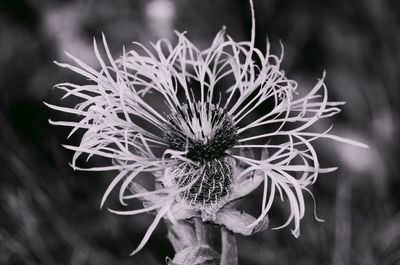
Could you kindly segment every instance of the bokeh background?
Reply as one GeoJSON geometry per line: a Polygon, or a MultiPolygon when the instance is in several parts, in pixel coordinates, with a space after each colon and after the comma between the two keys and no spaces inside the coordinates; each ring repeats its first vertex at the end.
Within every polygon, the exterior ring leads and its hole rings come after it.
{"type": "MultiPolygon", "coordinates": [[[[200,47],[206,48],[222,25],[227,26],[227,33],[237,40],[247,40],[250,36],[251,18],[247,0],[113,0],[78,0],[72,1],[50,0],[0,0],[0,264],[8,265],[31,264],[110,265],[121,264],[165,264],[165,256],[173,257],[173,249],[165,237],[167,231],[163,224],[159,226],[144,249],[134,257],[127,256],[138,244],[153,216],[120,217],[99,209],[100,198],[114,176],[105,173],[75,172],[67,165],[73,155],[60,144],[79,144],[79,136],[66,139],[68,132],[66,128],[49,126],[48,120],[73,119],[68,115],[58,113],[45,107],[43,101],[64,106],[77,103],[69,100],[60,101],[60,93],[52,89],[53,84],[68,81],[82,83],[80,77],[56,66],[52,61],[68,61],[63,51],[68,51],[93,66],[97,66],[92,47],[93,36],[100,40],[101,32],[105,33],[115,58],[121,54],[123,45],[132,49],[131,41],[146,43],[165,37],[175,41],[173,30],[188,31],[187,36],[200,47]]],[[[335,123],[334,133],[364,142],[370,146],[369,150],[355,148],[327,140],[316,143],[324,167],[340,166],[336,172],[322,175],[312,189],[317,200],[317,214],[326,221],[322,224],[313,218],[312,198],[307,198],[307,212],[302,222],[301,237],[295,240],[288,229],[266,232],[249,237],[239,237],[240,264],[337,264],[400,264],[400,210],[399,143],[400,10],[396,0],[358,0],[352,1],[318,0],[295,1],[283,0],[254,0],[256,9],[256,46],[264,51],[267,36],[274,52],[280,52],[279,40],[286,46],[283,66],[289,78],[298,80],[300,92],[309,90],[326,69],[330,100],[346,100],[342,113],[328,120],[321,121],[315,130],[323,130],[335,123]]],[[[271,226],[281,225],[287,211],[283,206],[277,205],[270,214],[271,226]]],[[[92,165],[103,161],[92,159],[92,165]]]]}

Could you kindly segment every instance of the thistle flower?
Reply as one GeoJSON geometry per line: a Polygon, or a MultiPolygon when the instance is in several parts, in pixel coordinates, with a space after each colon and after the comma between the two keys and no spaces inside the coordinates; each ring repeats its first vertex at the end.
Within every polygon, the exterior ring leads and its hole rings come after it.
{"type": "Polygon", "coordinates": [[[74,64],[56,63],[77,73],[88,79],[89,84],[82,85],[63,83],[54,86],[66,92],[64,97],[77,97],[83,101],[73,108],[64,107],[47,104],[51,108],[80,116],[80,121],[49,121],[53,124],[72,127],[71,135],[80,129],[85,131],[79,146],[64,146],[76,152],[71,162],[74,169],[96,171],[119,171],[105,192],[101,202],[101,208],[111,192],[119,186],[119,202],[128,207],[128,200],[139,199],[145,202],[143,208],[123,211],[108,210],[119,215],[134,215],[147,212],[156,212],[156,216],[134,254],[143,247],[162,218],[174,221],[196,217],[225,226],[234,232],[246,235],[265,229],[269,212],[276,196],[289,201],[290,213],[286,223],[273,229],[283,228],[293,222],[292,234],[296,237],[300,235],[300,221],[305,213],[304,191],[313,196],[309,188],[317,179],[318,174],[332,171],[336,168],[321,168],[313,144],[316,139],[327,138],[363,147],[360,143],[329,134],[329,129],[320,133],[310,132],[309,128],[319,120],[337,114],[342,102],[330,102],[327,98],[327,89],[324,83],[325,74],[306,95],[299,95],[296,91],[297,83],[287,78],[280,67],[283,57],[283,46],[281,56],[271,55],[269,43],[264,53],[254,46],[254,12],[252,7],[253,24],[250,41],[235,42],[223,29],[217,34],[209,48],[201,50],[188,40],[185,33],[176,32],[177,44],[173,46],[168,40],[162,39],[151,45],[152,51],[139,43],[134,43],[141,51],[124,49],[121,57],[115,60],[111,54],[103,34],[103,43],[108,63],[102,57],[94,40],[94,52],[101,66],[99,72],[68,53],[74,64]],[[232,202],[250,193],[263,184],[263,194],[260,200],[260,214],[256,218],[233,209],[232,202]],[[80,168],[76,166],[77,159],[84,154],[110,158],[113,164],[92,168],[80,168]],[[155,175],[156,184],[154,190],[147,190],[134,181],[143,171],[155,175]]]}

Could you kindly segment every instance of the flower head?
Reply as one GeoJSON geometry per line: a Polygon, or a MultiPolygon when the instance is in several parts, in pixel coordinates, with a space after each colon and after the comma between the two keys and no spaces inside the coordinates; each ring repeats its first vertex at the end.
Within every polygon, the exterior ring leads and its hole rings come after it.
{"type": "Polygon", "coordinates": [[[309,186],[315,182],[319,173],[330,172],[336,168],[321,168],[312,142],[319,138],[327,138],[360,146],[365,146],[356,142],[329,134],[329,129],[321,133],[310,132],[309,127],[319,120],[339,113],[342,102],[330,102],[327,98],[327,89],[323,81],[325,74],[306,95],[299,95],[296,91],[297,83],[287,78],[280,67],[283,56],[272,55],[268,43],[265,53],[254,47],[254,29],[253,25],[251,41],[236,42],[221,29],[208,49],[200,50],[182,33],[176,32],[178,40],[176,46],[164,39],[152,44],[152,51],[136,42],[137,49],[126,51],[116,61],[111,55],[103,34],[103,42],[108,63],[101,57],[95,40],[93,49],[102,68],[98,71],[68,53],[74,64],[56,63],[87,78],[89,82],[83,85],[64,83],[54,86],[66,92],[64,97],[77,97],[83,101],[74,108],[47,105],[57,110],[78,115],[81,119],[77,122],[61,121],[49,121],[53,124],[72,127],[71,135],[80,129],[85,131],[79,146],[64,146],[76,152],[71,163],[75,169],[98,171],[119,171],[105,192],[101,203],[102,207],[111,192],[119,185],[119,200],[124,206],[131,198],[145,201],[144,208],[124,211],[109,210],[117,214],[130,215],[153,211],[158,213],[135,253],[142,248],[161,219],[166,218],[172,221],[200,216],[204,219],[226,226],[233,231],[248,235],[262,228],[276,196],[288,199],[291,211],[287,221],[278,229],[294,223],[292,233],[297,237],[300,232],[300,220],[304,215],[305,207],[303,191],[310,193],[309,186]],[[260,185],[264,185],[263,195],[260,201],[260,215],[255,218],[231,209],[231,202],[252,192],[260,185]],[[75,165],[76,160],[84,154],[111,158],[113,163],[107,166],[83,169],[75,165]],[[156,178],[155,190],[148,191],[134,181],[141,172],[151,172],[156,178]],[[241,217],[242,228],[234,221],[241,217]]]}

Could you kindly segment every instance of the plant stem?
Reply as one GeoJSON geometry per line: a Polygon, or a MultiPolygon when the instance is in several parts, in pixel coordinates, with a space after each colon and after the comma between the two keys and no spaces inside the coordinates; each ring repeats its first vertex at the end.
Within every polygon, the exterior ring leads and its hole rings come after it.
{"type": "Polygon", "coordinates": [[[228,231],[225,227],[221,227],[221,239],[222,243],[221,258],[220,265],[238,265],[238,252],[236,240],[235,236],[232,232],[228,231]]]}
{"type": "Polygon", "coordinates": [[[197,241],[199,245],[206,245],[210,243],[210,229],[207,224],[203,223],[201,219],[197,218],[194,219],[196,235],[197,241]]]}

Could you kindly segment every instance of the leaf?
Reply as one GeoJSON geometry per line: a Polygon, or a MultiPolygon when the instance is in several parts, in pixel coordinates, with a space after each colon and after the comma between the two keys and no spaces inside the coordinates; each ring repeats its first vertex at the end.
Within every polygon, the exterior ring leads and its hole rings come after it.
{"type": "Polygon", "coordinates": [[[178,252],[184,249],[197,244],[196,234],[192,226],[186,222],[184,221],[177,221],[177,222],[173,224],[173,223],[167,221],[168,230],[168,234],[167,236],[174,248],[175,252],[178,252]]]}
{"type": "Polygon", "coordinates": [[[189,219],[193,217],[198,217],[199,215],[199,213],[193,209],[185,208],[183,203],[179,202],[175,202],[177,203],[174,203],[170,211],[172,215],[176,220],[180,220],[189,219]]]}
{"type": "Polygon", "coordinates": [[[152,194],[144,187],[140,184],[136,182],[134,182],[129,185],[128,187],[130,191],[131,191],[133,195],[137,195],[138,197],[136,198],[142,201],[148,205],[150,204],[151,205],[155,204],[161,200],[164,197],[157,194],[152,194]],[[142,194],[144,196],[138,196],[142,194]],[[143,194],[148,194],[146,195],[143,194]]]}
{"type": "MultiPolygon", "coordinates": [[[[241,148],[239,151],[239,155],[245,157],[254,159],[255,157],[254,153],[252,148],[244,147],[246,148],[241,148]]],[[[242,170],[244,170],[248,165],[245,163],[241,161],[238,161],[240,162],[236,165],[242,170]]]]}
{"type": "Polygon", "coordinates": [[[232,232],[237,233],[248,236],[253,234],[267,229],[269,221],[267,216],[262,220],[254,226],[250,226],[256,219],[252,216],[244,212],[233,209],[223,208],[217,212],[215,223],[218,224],[223,225],[232,232]]]}
{"type": "MultiPolygon", "coordinates": [[[[248,177],[243,177],[235,183],[232,190],[231,201],[234,200],[238,199],[245,196],[249,194],[253,191],[262,183],[265,178],[263,173],[257,170],[251,172],[246,176],[248,177]]],[[[254,158],[254,154],[250,148],[245,148],[242,150],[240,150],[242,156],[251,157],[249,158],[254,158]]],[[[261,152],[261,160],[266,160],[269,156],[268,150],[265,147],[261,152]]],[[[243,170],[246,168],[238,166],[238,167],[243,170]]]]}
{"type": "Polygon", "coordinates": [[[172,261],[171,260],[167,260],[167,264],[170,265],[197,265],[204,264],[207,262],[219,259],[219,257],[218,253],[209,246],[207,245],[201,245],[199,246],[195,246],[186,248],[177,253],[172,261]]]}
{"type": "MultiPolygon", "coordinates": [[[[144,208],[146,208],[156,204],[159,203],[165,199],[166,198],[158,194],[149,192],[149,191],[140,184],[135,182],[128,186],[128,187],[130,191],[131,191],[133,196],[137,196],[136,198],[142,201],[144,208]]],[[[129,196],[125,197],[129,199],[129,196]]]]}
{"type": "Polygon", "coordinates": [[[232,191],[231,198],[230,200],[235,200],[243,197],[249,194],[254,190],[262,183],[264,179],[263,175],[257,172],[255,172],[253,176],[250,176],[242,180],[240,180],[234,184],[232,191]]]}
{"type": "MultiPolygon", "coordinates": [[[[166,196],[160,195],[160,193],[152,192],[147,191],[143,186],[138,183],[133,183],[128,187],[132,193],[132,195],[124,197],[127,199],[134,197],[142,201],[144,207],[146,208],[159,203],[166,199],[166,196]]],[[[172,205],[168,213],[164,218],[170,219],[171,222],[175,223],[176,221],[188,219],[199,216],[198,212],[194,210],[184,206],[184,204],[176,200],[172,205]]]]}

